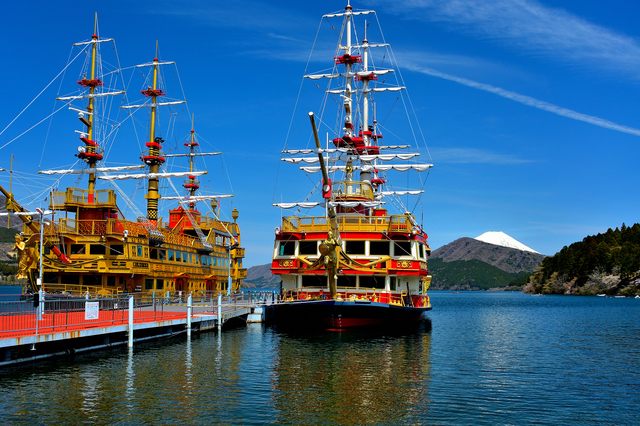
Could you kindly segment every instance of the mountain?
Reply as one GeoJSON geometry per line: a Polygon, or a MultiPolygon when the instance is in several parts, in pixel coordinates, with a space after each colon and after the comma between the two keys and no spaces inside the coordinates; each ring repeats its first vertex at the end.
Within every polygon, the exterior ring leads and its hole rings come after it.
{"type": "Polygon", "coordinates": [[[243,287],[246,288],[273,289],[278,289],[280,286],[280,280],[277,276],[272,274],[270,270],[271,264],[269,264],[254,266],[247,269],[247,277],[243,281],[243,287]]]}
{"type": "Polygon", "coordinates": [[[462,290],[483,290],[501,288],[519,289],[524,285],[526,277],[535,270],[545,257],[503,233],[486,233],[476,239],[463,237],[433,251],[428,263],[432,276],[431,289],[462,290]],[[480,241],[480,237],[492,242],[480,241]]]}
{"type": "Polygon", "coordinates": [[[522,251],[526,251],[539,254],[539,253],[535,251],[523,244],[506,234],[502,232],[486,232],[474,239],[491,244],[511,248],[517,249],[522,251]]]}
{"type": "MultiPolygon", "coordinates": [[[[481,261],[509,273],[533,272],[546,256],[538,253],[530,249],[526,251],[522,249],[513,248],[486,242],[471,238],[463,237],[452,242],[433,251],[430,258],[440,258],[445,262],[475,260],[481,261]]],[[[518,244],[518,242],[509,237],[518,244]]]]}

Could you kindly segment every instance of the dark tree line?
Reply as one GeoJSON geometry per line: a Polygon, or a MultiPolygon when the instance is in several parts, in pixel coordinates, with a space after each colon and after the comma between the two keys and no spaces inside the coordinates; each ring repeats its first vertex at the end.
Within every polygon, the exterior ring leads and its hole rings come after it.
{"type": "Polygon", "coordinates": [[[621,279],[626,280],[639,276],[640,266],[640,223],[629,227],[623,224],[621,228],[610,229],[605,233],[586,237],[581,242],[577,242],[565,247],[555,255],[544,259],[542,263],[542,270],[538,273],[536,278],[543,284],[554,274],[564,276],[566,280],[576,279],[576,284],[580,285],[586,282],[591,274],[596,270],[608,274],[619,275],[621,279]]]}

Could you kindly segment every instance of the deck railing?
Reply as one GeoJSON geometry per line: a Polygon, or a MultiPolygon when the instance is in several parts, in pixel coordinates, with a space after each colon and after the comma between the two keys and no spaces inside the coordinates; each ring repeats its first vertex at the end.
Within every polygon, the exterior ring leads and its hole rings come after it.
{"type": "MultiPolygon", "coordinates": [[[[341,231],[364,232],[411,232],[412,226],[411,222],[407,216],[403,215],[380,216],[345,215],[337,218],[339,228],[341,231]]],[[[326,217],[303,217],[289,216],[283,218],[282,232],[320,232],[328,230],[328,221],[326,217]]]]}
{"type": "MultiPolygon", "coordinates": [[[[337,288],[336,300],[351,301],[369,301],[387,303],[402,306],[406,306],[407,295],[407,291],[387,291],[383,289],[369,288],[343,287],[337,288]]],[[[286,291],[284,298],[285,301],[309,300],[317,300],[330,299],[329,291],[324,287],[304,287],[286,291]]]]}

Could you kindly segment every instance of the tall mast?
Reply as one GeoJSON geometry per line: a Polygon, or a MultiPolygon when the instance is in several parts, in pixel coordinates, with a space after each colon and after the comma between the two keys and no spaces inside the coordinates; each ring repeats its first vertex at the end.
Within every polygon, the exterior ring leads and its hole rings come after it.
{"type": "MultiPolygon", "coordinates": [[[[160,165],[164,163],[165,161],[160,150],[163,139],[155,136],[157,99],[158,96],[166,95],[161,90],[157,88],[158,76],[157,41],[156,43],[156,56],[153,61],[153,86],[141,92],[144,96],[151,97],[151,112],[150,135],[149,141],[146,145],[149,149],[148,153],[143,153],[142,159],[145,164],[149,165],[149,172],[156,175],[160,169],[160,165]]],[[[147,196],[147,218],[152,224],[157,224],[158,216],[158,200],[160,197],[158,193],[159,181],[158,177],[149,178],[149,184],[147,196]]]]}
{"type": "MultiPolygon", "coordinates": [[[[190,148],[190,172],[193,173],[194,167],[195,147],[200,145],[195,141],[194,119],[194,115],[192,115],[192,125],[190,142],[183,144],[190,148]]],[[[189,175],[187,181],[186,179],[183,186],[190,191],[190,197],[194,197],[195,193],[199,188],[199,182],[194,175],[189,175]]],[[[190,202],[190,210],[194,210],[195,206],[195,202],[190,202]]]]}

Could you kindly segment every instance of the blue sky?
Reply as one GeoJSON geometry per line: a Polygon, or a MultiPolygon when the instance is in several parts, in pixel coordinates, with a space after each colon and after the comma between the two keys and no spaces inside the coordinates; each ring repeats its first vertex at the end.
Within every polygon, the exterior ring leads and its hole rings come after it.
{"type": "MultiPolygon", "coordinates": [[[[394,49],[433,163],[419,207],[432,249],[462,237],[475,237],[487,231],[502,231],[542,254],[554,254],[564,246],[609,228],[637,222],[640,203],[637,195],[640,124],[637,105],[640,88],[640,36],[637,24],[640,4],[631,1],[417,0],[403,2],[379,0],[352,3],[355,9],[376,9],[385,37],[394,49]]],[[[207,182],[219,193],[233,191],[235,197],[223,205],[227,218],[231,208],[238,207],[247,267],[270,262],[274,228],[280,224],[280,212],[271,202],[290,201],[288,186],[300,182],[310,189],[317,175],[288,174],[279,163],[308,56],[323,14],[343,10],[345,2],[219,2],[161,1],[112,1],[86,7],[77,2],[31,2],[27,8],[14,1],[0,3],[0,46],[4,56],[0,74],[4,101],[0,106],[0,168],[7,168],[14,153],[14,190],[20,202],[35,207],[47,182],[35,176],[35,171],[72,165],[78,142],[72,130],[81,128],[73,113],[62,111],[17,139],[13,139],[53,112],[55,95],[65,91],[58,78],[13,123],[8,126],[66,65],[73,43],[89,39],[93,31],[94,11],[98,13],[100,36],[114,38],[122,68],[153,60],[157,39],[160,59],[175,61],[190,112],[196,115],[196,129],[206,150],[223,150],[224,158],[211,160],[207,182]],[[74,126],[57,128],[59,121],[70,123],[74,126]]],[[[123,135],[110,160],[136,165],[136,155],[125,161],[125,149],[138,150],[139,143],[123,135]]],[[[73,63],[65,78],[74,82],[79,66],[73,63]]],[[[321,36],[334,42],[332,31],[324,27],[321,36]]],[[[0,184],[8,186],[8,174],[0,171],[0,184]]],[[[72,178],[67,183],[85,187],[87,182],[72,178]]],[[[176,78],[166,80],[180,90],[176,78]]],[[[314,72],[326,66],[312,63],[314,72]]]]}

